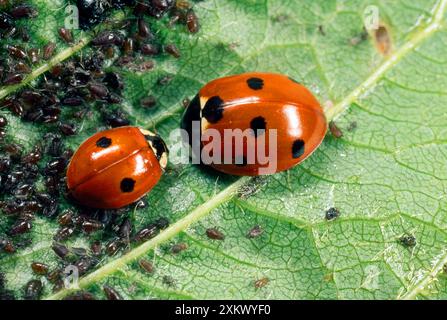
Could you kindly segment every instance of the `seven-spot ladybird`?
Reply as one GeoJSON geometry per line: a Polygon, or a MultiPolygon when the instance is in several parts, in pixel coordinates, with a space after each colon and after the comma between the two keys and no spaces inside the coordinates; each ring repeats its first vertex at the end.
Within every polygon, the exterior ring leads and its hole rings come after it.
{"type": "Polygon", "coordinates": [[[167,164],[168,149],[162,139],[157,135],[149,131],[134,127],[126,126],[99,132],[84,141],[73,156],[67,170],[67,183],[70,194],[83,205],[98,208],[119,208],[129,204],[139,199],[154,187],[159,180],[167,164]]]}
{"type": "Polygon", "coordinates": [[[214,138],[203,139],[209,129],[214,129],[223,137],[226,129],[252,129],[252,134],[247,136],[239,143],[244,145],[240,148],[234,145],[238,143],[233,137],[233,142],[229,145],[224,143],[224,138],[217,143],[217,150],[213,148],[209,154],[214,160],[215,153],[222,159],[224,154],[231,154],[233,161],[225,161],[205,163],[202,152],[201,161],[222,172],[235,175],[248,175],[252,176],[286,170],[298,164],[310,155],[321,144],[327,129],[327,125],[324,113],[319,103],[309,90],[294,80],[284,75],[267,73],[247,73],[218,79],[210,82],[204,86],[190,103],[183,116],[180,126],[189,133],[189,144],[193,147],[198,144],[202,151],[211,143],[214,138]],[[257,158],[247,162],[248,151],[265,148],[265,155],[270,157],[275,155],[269,154],[270,129],[276,129],[276,157],[271,161],[276,161],[273,172],[259,170],[268,166],[265,161],[261,161],[257,158]],[[258,141],[263,134],[266,142],[261,146],[258,141]],[[194,127],[193,121],[198,121],[199,125],[194,127]],[[241,153],[237,154],[238,148],[241,153]]]}

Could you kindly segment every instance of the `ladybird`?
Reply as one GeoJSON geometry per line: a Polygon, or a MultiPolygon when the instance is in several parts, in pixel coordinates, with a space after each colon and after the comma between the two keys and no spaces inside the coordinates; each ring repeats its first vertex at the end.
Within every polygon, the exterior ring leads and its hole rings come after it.
{"type": "Polygon", "coordinates": [[[182,129],[186,131],[189,145],[193,148],[193,159],[198,156],[195,146],[199,146],[200,154],[199,163],[207,164],[217,170],[228,174],[244,176],[255,176],[265,174],[270,174],[288,169],[298,164],[308,157],[321,143],[327,131],[327,122],[323,111],[318,101],[308,89],[291,78],[280,74],[264,73],[256,72],[230,76],[214,80],[205,85],[191,101],[184,113],[181,122],[182,129]],[[232,143],[225,143],[225,133],[228,129],[252,132],[244,135],[242,140],[232,137],[232,143]],[[251,156],[248,160],[248,154],[264,150],[270,162],[251,156]],[[217,143],[213,143],[214,135],[210,138],[204,138],[210,129],[221,136],[217,143]],[[214,160],[204,163],[204,150],[214,160]],[[228,160],[227,153],[232,161],[223,161],[224,157],[228,160]],[[207,148],[208,144],[213,144],[213,148],[207,148]],[[217,157],[221,161],[214,161],[217,157]],[[263,138],[263,144],[259,142],[263,138]]]}
{"type": "Polygon", "coordinates": [[[67,171],[67,184],[70,195],[81,204],[91,207],[107,209],[123,207],[138,200],[153,188],[159,180],[167,164],[168,150],[163,140],[157,135],[149,131],[135,127],[127,126],[103,131],[95,134],[82,143],[71,159],[67,171]]]}

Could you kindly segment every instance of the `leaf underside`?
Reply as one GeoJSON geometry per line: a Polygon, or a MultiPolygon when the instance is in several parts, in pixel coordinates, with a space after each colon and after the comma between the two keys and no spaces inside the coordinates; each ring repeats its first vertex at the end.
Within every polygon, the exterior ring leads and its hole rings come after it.
{"type": "MultiPolygon", "coordinates": [[[[440,299],[447,296],[447,278],[442,271],[447,259],[447,147],[447,67],[447,35],[446,20],[447,0],[382,1],[204,0],[193,5],[200,19],[201,31],[195,35],[188,34],[184,27],[177,26],[160,35],[168,42],[176,42],[182,53],[182,58],[157,57],[154,71],[142,73],[119,69],[125,80],[123,109],[128,113],[132,124],[157,130],[170,145],[169,132],[178,126],[182,111],[182,99],[193,97],[201,86],[214,78],[246,71],[263,71],[284,73],[306,85],[327,108],[328,118],[335,119],[344,136],[338,139],[327,136],[319,149],[301,165],[289,171],[258,179],[223,176],[192,165],[170,165],[167,172],[153,191],[147,196],[148,207],[129,210],[136,230],[160,217],[167,217],[172,225],[153,239],[111,257],[104,257],[96,268],[81,278],[80,286],[103,299],[102,285],[109,284],[127,299],[440,299]],[[387,56],[378,51],[373,32],[362,38],[364,9],[372,4],[379,8],[381,23],[386,26],[391,39],[391,48],[387,56]],[[139,101],[149,94],[156,96],[159,105],[150,110],[141,108],[139,101]],[[217,227],[226,236],[223,241],[208,239],[206,229],[217,227]],[[142,257],[155,265],[152,275],[143,271],[137,263],[142,257]],[[340,217],[332,221],[325,220],[325,210],[335,206],[340,212],[340,217]],[[414,235],[417,245],[408,248],[399,239],[404,235],[414,235]],[[264,230],[261,236],[249,239],[246,235],[257,224],[264,230]],[[188,249],[173,255],[171,248],[176,243],[186,243],[188,249]],[[161,87],[157,80],[166,75],[174,77],[170,83],[161,87]],[[256,280],[269,279],[264,286],[255,285],[256,280]]],[[[38,277],[31,272],[30,263],[41,260],[54,268],[61,263],[51,248],[52,239],[58,227],[57,222],[37,217],[30,234],[31,244],[12,254],[0,253],[0,272],[5,273],[7,288],[20,297],[27,282],[38,277]]],[[[67,59],[90,49],[86,46],[75,52],[59,41],[56,30],[63,22],[65,1],[33,0],[33,4],[39,8],[39,16],[31,21],[31,47],[55,40],[60,51],[67,50],[67,59]]],[[[0,113],[9,119],[8,138],[30,149],[50,127],[25,123],[2,108],[0,113]]],[[[66,139],[66,144],[73,148],[98,129],[97,118],[83,120],[80,133],[66,139]]],[[[71,246],[88,248],[90,242],[102,236],[78,234],[66,242],[71,246]]],[[[53,295],[50,285],[45,285],[43,298],[61,298],[70,293],[67,289],[53,295]]],[[[8,229],[9,221],[0,215],[0,236],[8,229]]],[[[90,33],[78,31],[74,38],[89,40],[90,33]]],[[[165,19],[155,24],[161,26],[167,23],[165,19]]],[[[64,201],[61,208],[72,206],[64,201]]]]}

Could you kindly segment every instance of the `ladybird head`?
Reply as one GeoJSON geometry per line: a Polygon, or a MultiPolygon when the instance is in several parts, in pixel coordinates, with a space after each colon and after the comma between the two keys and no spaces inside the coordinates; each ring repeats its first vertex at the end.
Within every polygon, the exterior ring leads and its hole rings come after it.
{"type": "Polygon", "coordinates": [[[167,165],[169,151],[165,143],[162,138],[158,135],[148,130],[142,129],[140,127],[140,132],[144,135],[149,145],[155,154],[162,169],[165,169],[167,165]]]}

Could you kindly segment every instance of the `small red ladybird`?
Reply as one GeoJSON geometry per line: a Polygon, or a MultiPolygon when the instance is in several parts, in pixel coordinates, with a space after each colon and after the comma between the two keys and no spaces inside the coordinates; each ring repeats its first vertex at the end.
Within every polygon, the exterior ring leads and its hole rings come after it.
{"type": "Polygon", "coordinates": [[[284,75],[268,73],[246,73],[213,80],[204,86],[194,98],[186,109],[181,122],[181,126],[189,135],[189,143],[193,149],[193,156],[198,157],[193,145],[199,145],[200,151],[200,162],[228,174],[254,176],[262,174],[269,174],[286,170],[300,163],[312,153],[321,144],[327,129],[327,122],[323,111],[319,103],[309,90],[294,80],[284,75]],[[271,148],[275,153],[273,171],[266,162],[249,155],[260,150],[270,155],[271,148]],[[248,131],[252,134],[244,134],[242,140],[234,138],[229,145],[224,143],[227,130],[243,132],[248,131]],[[212,158],[229,159],[226,155],[230,154],[233,161],[204,162],[204,153],[205,149],[213,149],[207,154],[212,158]],[[221,137],[216,144],[218,148],[207,148],[208,144],[215,142],[216,134],[209,134],[209,131],[218,132],[221,137]],[[271,131],[275,134],[274,139],[270,136],[271,131]]]}
{"type": "Polygon", "coordinates": [[[73,156],[67,170],[67,183],[70,194],[78,201],[84,205],[96,208],[120,208],[138,200],[153,188],[159,180],[167,164],[168,150],[163,140],[157,135],[149,131],[135,127],[125,126],[99,132],[84,141],[73,156]]]}

